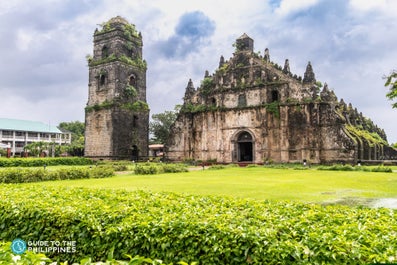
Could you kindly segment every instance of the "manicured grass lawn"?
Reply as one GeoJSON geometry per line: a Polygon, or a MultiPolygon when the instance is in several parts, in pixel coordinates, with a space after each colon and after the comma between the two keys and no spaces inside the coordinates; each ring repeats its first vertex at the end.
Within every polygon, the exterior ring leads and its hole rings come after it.
{"type": "Polygon", "coordinates": [[[276,200],[290,200],[306,202],[320,202],[333,201],[344,198],[356,197],[365,198],[397,198],[397,173],[354,172],[348,171],[295,170],[291,169],[276,169],[260,167],[248,168],[240,168],[236,167],[219,170],[198,170],[185,173],[150,175],[121,174],[107,179],[93,179],[62,181],[56,181],[26,184],[22,185],[58,186],[137,190],[149,190],[155,192],[166,191],[202,195],[218,195],[256,199],[261,200],[265,199],[276,200]]]}

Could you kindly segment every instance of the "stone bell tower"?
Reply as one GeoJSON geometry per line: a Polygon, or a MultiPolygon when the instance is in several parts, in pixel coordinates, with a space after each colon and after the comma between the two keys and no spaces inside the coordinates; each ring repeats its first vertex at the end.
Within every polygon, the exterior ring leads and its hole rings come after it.
{"type": "Polygon", "coordinates": [[[89,72],[88,101],[85,110],[85,156],[94,158],[113,159],[124,159],[137,160],[148,156],[148,136],[149,110],[146,100],[146,63],[142,58],[142,35],[136,31],[135,26],[123,18],[118,16],[102,24],[102,30],[95,29],[93,44],[93,56],[88,59],[89,72]]]}

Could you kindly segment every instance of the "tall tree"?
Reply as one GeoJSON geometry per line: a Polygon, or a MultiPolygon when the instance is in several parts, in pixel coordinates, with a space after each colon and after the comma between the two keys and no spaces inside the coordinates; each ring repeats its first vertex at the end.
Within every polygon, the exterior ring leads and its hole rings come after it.
{"type": "Polygon", "coordinates": [[[80,139],[81,136],[84,136],[85,125],[83,122],[77,121],[72,121],[70,122],[61,122],[58,127],[61,129],[68,131],[72,133],[72,142],[80,139]]]}
{"type": "MultiPolygon", "coordinates": [[[[386,81],[384,86],[389,87],[389,91],[386,95],[389,100],[393,100],[397,98],[397,71],[395,70],[394,69],[390,75],[385,77],[386,81]]],[[[397,102],[395,103],[393,103],[392,106],[393,108],[397,108],[397,102]]]]}
{"type": "Polygon", "coordinates": [[[75,156],[83,156],[84,154],[84,137],[85,125],[83,122],[77,121],[74,121],[70,122],[61,122],[58,127],[61,129],[71,132],[71,144],[67,147],[67,151],[70,155],[75,156]]]}
{"type": "Polygon", "coordinates": [[[171,126],[175,121],[177,117],[178,113],[180,109],[180,105],[176,105],[173,111],[166,111],[162,113],[154,114],[152,116],[152,120],[149,124],[149,130],[152,135],[152,137],[150,140],[151,143],[160,143],[165,144],[169,138],[171,126]]]}

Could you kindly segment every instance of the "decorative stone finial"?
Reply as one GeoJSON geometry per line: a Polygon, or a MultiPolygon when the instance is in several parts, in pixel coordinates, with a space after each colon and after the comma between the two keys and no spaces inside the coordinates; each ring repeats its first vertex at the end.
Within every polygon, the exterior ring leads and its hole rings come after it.
{"type": "Polygon", "coordinates": [[[223,56],[221,56],[220,59],[219,64],[219,68],[220,68],[224,65],[225,61],[223,56]]]}
{"type": "Polygon", "coordinates": [[[287,74],[291,73],[290,72],[289,60],[287,59],[286,58],[283,70],[283,73],[287,74]]]}
{"type": "Polygon", "coordinates": [[[313,71],[313,69],[310,61],[309,61],[304,74],[303,83],[314,83],[316,82],[315,75],[313,71]]]}
{"type": "Polygon", "coordinates": [[[342,107],[342,108],[346,108],[346,103],[345,103],[343,98],[342,98],[339,103],[342,107]]]}
{"type": "Polygon", "coordinates": [[[195,91],[195,89],[193,83],[191,79],[189,79],[187,86],[185,90],[185,94],[184,99],[186,101],[190,100],[193,95],[194,95],[195,91]]]}
{"type": "Polygon", "coordinates": [[[264,59],[266,62],[270,62],[270,57],[269,50],[270,49],[266,48],[264,54],[264,59]]]}

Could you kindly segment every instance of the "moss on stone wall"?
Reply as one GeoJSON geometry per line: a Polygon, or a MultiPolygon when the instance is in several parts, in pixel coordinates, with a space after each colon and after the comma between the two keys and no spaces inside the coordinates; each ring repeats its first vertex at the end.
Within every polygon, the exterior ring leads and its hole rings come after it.
{"type": "Polygon", "coordinates": [[[352,125],[346,125],[345,127],[349,133],[364,139],[371,145],[369,146],[374,146],[375,144],[379,144],[388,146],[388,143],[383,139],[375,132],[370,132],[366,130],[364,130],[352,125]]]}
{"type": "Polygon", "coordinates": [[[280,118],[279,106],[279,102],[277,101],[274,102],[266,104],[265,105],[266,110],[270,113],[274,115],[276,118],[280,118]]]}
{"type": "Polygon", "coordinates": [[[147,65],[146,61],[139,58],[134,59],[130,58],[125,55],[116,56],[115,54],[112,54],[108,56],[108,57],[96,60],[91,59],[93,58],[87,59],[90,67],[96,66],[112,62],[119,61],[129,65],[134,66],[140,69],[147,69],[147,65]]]}
{"type": "Polygon", "coordinates": [[[94,111],[98,111],[104,109],[109,109],[113,107],[114,105],[114,101],[110,101],[106,100],[104,102],[92,105],[85,108],[86,113],[89,113],[94,111]]]}
{"type": "Polygon", "coordinates": [[[129,102],[125,103],[121,103],[114,101],[109,101],[105,100],[104,102],[85,107],[86,114],[87,113],[94,111],[98,111],[104,109],[109,109],[115,107],[120,107],[121,109],[128,110],[136,112],[140,112],[149,111],[149,107],[147,103],[144,102],[139,100],[135,102],[131,103],[129,102]]]}

